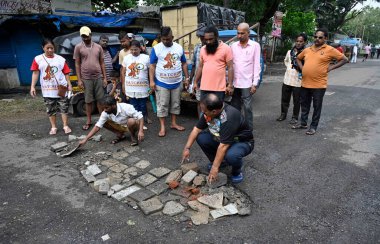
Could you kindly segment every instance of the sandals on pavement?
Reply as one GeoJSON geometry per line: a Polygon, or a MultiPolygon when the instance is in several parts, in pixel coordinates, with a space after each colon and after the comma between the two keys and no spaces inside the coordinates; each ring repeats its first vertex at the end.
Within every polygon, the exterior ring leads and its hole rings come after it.
{"type": "Polygon", "coordinates": [[[50,129],[49,135],[53,135],[57,134],[57,128],[51,128],[51,131],[50,129]]]}
{"type": "Polygon", "coordinates": [[[122,136],[124,137],[118,137],[110,142],[112,143],[110,144],[116,144],[126,139],[126,136],[122,136]]]}
{"type": "Polygon", "coordinates": [[[84,130],[88,130],[92,125],[92,123],[86,123],[86,124],[82,126],[83,131],[84,130]]]}
{"type": "Polygon", "coordinates": [[[316,130],[312,128],[310,128],[306,133],[306,135],[314,135],[316,132],[316,130]]]}
{"type": "Polygon", "coordinates": [[[63,129],[65,134],[68,134],[72,132],[71,128],[68,126],[64,126],[63,129]]]}

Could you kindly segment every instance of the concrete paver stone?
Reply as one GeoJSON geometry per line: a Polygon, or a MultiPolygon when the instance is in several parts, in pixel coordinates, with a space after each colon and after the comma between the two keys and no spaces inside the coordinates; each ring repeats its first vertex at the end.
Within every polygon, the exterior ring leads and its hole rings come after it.
{"type": "Polygon", "coordinates": [[[163,210],[163,214],[171,216],[174,216],[181,213],[185,211],[185,207],[184,207],[179,203],[174,201],[170,201],[166,203],[164,208],[163,210]]]}
{"type": "Polygon", "coordinates": [[[101,165],[102,165],[108,168],[112,167],[113,165],[121,163],[117,160],[115,159],[108,159],[103,161],[102,160],[101,165]]]}
{"type": "Polygon", "coordinates": [[[187,185],[187,186],[192,184],[193,179],[197,176],[198,173],[192,170],[189,170],[181,179],[181,184],[187,185]]]}
{"type": "Polygon", "coordinates": [[[139,202],[138,205],[143,212],[143,213],[147,215],[160,211],[163,207],[164,206],[161,202],[158,197],[154,197],[145,201],[139,202]]]}
{"type": "Polygon", "coordinates": [[[114,171],[112,172],[120,173],[124,171],[124,170],[128,168],[128,166],[124,164],[119,163],[121,164],[116,164],[109,168],[109,170],[114,171]]]}
{"type": "Polygon", "coordinates": [[[157,181],[157,178],[153,176],[148,173],[145,174],[141,176],[136,179],[136,183],[137,183],[142,186],[145,187],[151,184],[156,181],[157,181]]]}
{"type": "Polygon", "coordinates": [[[193,183],[196,186],[202,186],[206,184],[206,177],[203,175],[198,175],[194,178],[193,183]]]}
{"type": "Polygon", "coordinates": [[[222,208],[223,206],[223,194],[222,192],[211,195],[205,195],[198,198],[197,200],[202,203],[212,208],[217,209],[222,208]]]}
{"type": "Polygon", "coordinates": [[[160,195],[161,194],[168,189],[168,186],[164,181],[160,180],[162,181],[157,181],[148,186],[147,185],[147,190],[148,189],[153,192],[157,195],[160,195]]]}
{"type": "Polygon", "coordinates": [[[134,156],[130,156],[126,158],[126,162],[129,164],[133,164],[141,160],[140,159],[140,158],[134,156]]]}
{"type": "Polygon", "coordinates": [[[143,188],[129,195],[128,197],[138,202],[144,201],[155,196],[155,193],[147,189],[143,188]]]}
{"type": "Polygon", "coordinates": [[[51,151],[56,152],[63,150],[64,148],[68,146],[68,143],[64,142],[58,142],[60,143],[53,144],[51,147],[51,151]]]}
{"type": "Polygon", "coordinates": [[[102,172],[100,168],[99,168],[97,164],[93,164],[89,166],[88,165],[87,169],[91,174],[95,176],[101,173],[102,172]]]}
{"type": "Polygon", "coordinates": [[[122,200],[134,192],[135,192],[141,189],[139,186],[134,185],[132,186],[131,186],[125,189],[113,194],[112,197],[117,200],[120,201],[122,200]]]}
{"type": "Polygon", "coordinates": [[[95,176],[90,173],[88,169],[84,170],[82,170],[81,173],[88,183],[90,183],[96,181],[96,180],[95,176]]]}
{"type": "Polygon", "coordinates": [[[113,157],[114,158],[120,160],[127,158],[129,155],[129,153],[125,151],[122,150],[122,151],[117,152],[112,155],[113,157]]]}
{"type": "Polygon", "coordinates": [[[221,172],[219,172],[217,176],[217,179],[214,181],[210,183],[208,183],[209,187],[212,188],[217,188],[223,186],[227,184],[227,175],[221,172]]]}
{"type": "Polygon", "coordinates": [[[185,174],[189,171],[192,170],[196,172],[200,171],[199,170],[199,167],[197,163],[195,162],[193,162],[191,163],[182,164],[181,166],[181,169],[183,173],[184,174],[185,174]]]}
{"type": "Polygon", "coordinates": [[[188,198],[191,194],[191,192],[187,191],[181,187],[179,187],[177,188],[172,190],[170,193],[171,194],[186,198],[188,198]]]}
{"type": "MultiPolygon", "coordinates": [[[[140,160],[142,161],[136,160],[138,161],[139,161],[139,162],[135,164],[135,167],[142,169],[144,169],[150,166],[150,162],[146,160],[140,160]]],[[[133,161],[132,163],[134,163],[133,161]]]]}
{"type": "Polygon", "coordinates": [[[160,178],[166,175],[171,172],[171,170],[167,168],[163,167],[157,167],[159,168],[155,168],[149,171],[149,173],[153,175],[158,178],[160,178]]]}
{"type": "Polygon", "coordinates": [[[170,182],[175,181],[180,181],[180,180],[182,176],[182,170],[177,170],[170,172],[170,173],[167,177],[165,183],[169,184],[170,182]]]}

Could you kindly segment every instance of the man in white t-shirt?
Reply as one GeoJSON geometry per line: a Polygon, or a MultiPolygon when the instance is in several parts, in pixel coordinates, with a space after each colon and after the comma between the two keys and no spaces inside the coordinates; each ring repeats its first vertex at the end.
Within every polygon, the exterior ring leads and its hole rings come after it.
{"type": "Polygon", "coordinates": [[[169,112],[171,113],[171,124],[170,128],[180,131],[186,130],[185,128],[177,124],[176,116],[180,114],[180,97],[182,88],[181,83],[183,78],[182,71],[186,77],[184,83],[186,90],[189,82],[189,77],[186,60],[183,49],[179,44],[173,42],[173,36],[170,27],[162,27],[161,32],[161,42],[153,47],[150,57],[150,68],[149,72],[151,89],[156,90],[157,110],[157,115],[160,121],[160,130],[158,136],[162,137],[166,135],[165,124],[165,117],[167,117],[169,112]]]}

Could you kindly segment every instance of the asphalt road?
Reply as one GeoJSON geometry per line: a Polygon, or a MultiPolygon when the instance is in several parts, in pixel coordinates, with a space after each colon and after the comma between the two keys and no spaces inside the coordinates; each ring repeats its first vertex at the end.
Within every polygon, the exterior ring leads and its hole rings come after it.
{"type": "MultiPolygon", "coordinates": [[[[59,158],[49,150],[51,143],[68,139],[62,133],[55,137],[48,137],[48,120],[45,116],[30,116],[25,120],[18,119],[0,118],[0,243],[100,243],[102,235],[109,234],[109,243],[305,243],[313,242],[326,243],[376,243],[380,241],[380,117],[379,100],[380,84],[380,60],[370,60],[364,63],[350,64],[330,73],[328,93],[325,97],[319,129],[315,136],[306,136],[303,131],[292,131],[288,123],[274,120],[279,116],[282,75],[267,77],[255,96],[254,107],[254,132],[256,143],[255,152],[246,158],[244,167],[245,181],[236,187],[248,194],[253,202],[251,215],[246,217],[235,216],[217,220],[207,225],[189,227],[187,222],[178,222],[169,217],[159,215],[147,216],[113,199],[102,196],[92,190],[80,175],[78,168],[87,160],[86,156],[103,150],[115,152],[127,144],[110,145],[111,134],[102,130],[104,140],[100,143],[90,142],[76,157],[64,159],[59,158]]],[[[165,166],[172,169],[178,167],[181,152],[187,136],[195,122],[193,108],[187,106],[179,121],[187,128],[186,132],[168,131],[166,138],[158,138],[158,120],[150,126],[140,150],[136,155],[158,166],[165,166]]],[[[76,136],[83,134],[80,128],[85,118],[71,118],[70,122],[76,136]]],[[[192,159],[205,166],[206,160],[196,145],[192,150],[192,159]]]]}

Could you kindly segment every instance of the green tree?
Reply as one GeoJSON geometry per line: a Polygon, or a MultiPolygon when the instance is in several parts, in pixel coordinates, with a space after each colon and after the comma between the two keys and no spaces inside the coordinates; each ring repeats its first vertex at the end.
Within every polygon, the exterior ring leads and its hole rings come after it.
{"type": "Polygon", "coordinates": [[[372,43],[376,44],[380,44],[380,8],[366,8],[363,12],[359,17],[353,18],[346,23],[342,28],[343,31],[348,34],[359,38],[363,38],[363,41],[372,43]]]}
{"type": "Polygon", "coordinates": [[[305,33],[309,36],[313,35],[313,33],[315,29],[316,24],[315,19],[316,17],[314,13],[310,11],[303,12],[297,11],[286,11],[283,19],[282,32],[282,33],[286,39],[287,38],[294,39],[297,35],[301,33],[305,33]]]}
{"type": "Polygon", "coordinates": [[[118,12],[132,8],[136,7],[139,1],[137,0],[91,0],[93,7],[96,11],[99,10],[109,10],[113,12],[118,12]]]}

